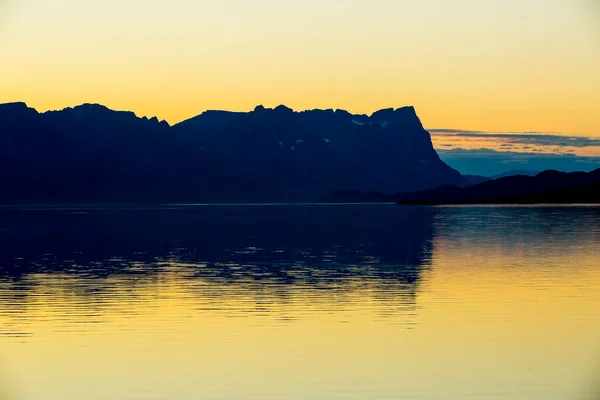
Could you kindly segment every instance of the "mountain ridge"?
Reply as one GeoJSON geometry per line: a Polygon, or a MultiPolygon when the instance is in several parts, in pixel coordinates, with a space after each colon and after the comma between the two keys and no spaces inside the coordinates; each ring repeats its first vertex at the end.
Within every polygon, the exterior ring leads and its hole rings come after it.
{"type": "Polygon", "coordinates": [[[338,190],[330,193],[323,201],[328,202],[367,203],[395,203],[403,205],[452,205],[469,204],[473,205],[490,204],[574,204],[587,203],[591,204],[600,203],[600,168],[589,172],[572,172],[568,173],[554,170],[546,170],[533,177],[522,175],[513,175],[486,181],[468,186],[446,185],[423,191],[400,193],[367,192],[338,190]]]}
{"type": "Polygon", "coordinates": [[[548,203],[600,203],[600,168],[589,172],[564,172],[553,170],[546,170],[534,176],[520,175],[507,176],[463,188],[453,185],[447,185],[432,189],[410,193],[406,193],[399,196],[398,204],[525,204],[548,203]]]}
{"type": "Polygon", "coordinates": [[[256,106],[251,110],[245,111],[236,111],[221,109],[207,109],[198,114],[172,124],[167,121],[156,116],[139,116],[133,111],[115,109],[100,103],[92,103],[86,102],[57,109],[49,109],[45,111],[39,111],[34,107],[30,107],[27,102],[19,101],[8,102],[0,103],[0,108],[27,109],[35,111],[38,114],[44,114],[60,112],[85,108],[95,109],[100,109],[117,113],[127,113],[132,114],[140,119],[155,119],[168,124],[172,127],[180,125],[194,119],[210,113],[231,114],[246,114],[253,111],[257,111],[283,109],[287,109],[297,113],[316,112],[341,113],[356,117],[371,117],[376,114],[381,113],[401,111],[411,111],[416,117],[416,110],[414,106],[409,105],[396,108],[392,107],[388,107],[376,110],[369,114],[354,114],[342,108],[317,108],[300,110],[296,110],[283,104],[273,107],[266,107],[260,104],[256,106]]]}
{"type": "Polygon", "coordinates": [[[313,201],[328,192],[339,189],[393,192],[424,189],[446,184],[464,185],[464,178],[440,159],[432,144],[430,134],[426,131],[412,106],[377,110],[369,116],[353,114],[341,109],[295,111],[283,104],[271,109],[259,106],[248,112],[209,110],[172,126],[156,118],[139,117],[131,111],[116,111],[100,104],[88,103],[55,111],[38,112],[24,103],[0,103],[0,177],[7,185],[0,202],[96,202],[257,201],[313,201]]]}

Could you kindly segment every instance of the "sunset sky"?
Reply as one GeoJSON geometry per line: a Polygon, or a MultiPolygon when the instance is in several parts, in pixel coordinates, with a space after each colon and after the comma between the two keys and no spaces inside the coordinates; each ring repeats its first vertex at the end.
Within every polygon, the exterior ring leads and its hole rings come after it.
{"type": "Polygon", "coordinates": [[[172,0],[168,1],[128,0],[0,0],[0,102],[24,101],[41,111],[91,102],[160,118],[175,123],[210,109],[250,110],[256,105],[275,106],[282,103],[296,109],[341,108],[358,113],[370,113],[381,108],[414,105],[426,128],[457,129],[491,132],[549,132],[600,137],[600,31],[595,23],[599,15],[596,0],[305,0],[301,1],[259,0],[172,0]]]}

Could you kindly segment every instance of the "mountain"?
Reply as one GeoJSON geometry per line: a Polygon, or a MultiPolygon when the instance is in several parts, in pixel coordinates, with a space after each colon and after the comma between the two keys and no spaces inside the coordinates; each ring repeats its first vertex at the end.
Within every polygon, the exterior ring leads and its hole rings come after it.
{"type": "Polygon", "coordinates": [[[159,196],[167,187],[168,178],[175,172],[172,167],[179,162],[180,152],[170,134],[169,125],[156,119],[139,118],[129,112],[116,112],[102,106],[88,104],[55,112],[41,114],[22,103],[0,105],[0,177],[4,189],[0,195],[0,203],[49,203],[134,201],[142,198],[159,196]]]}
{"type": "Polygon", "coordinates": [[[477,175],[463,175],[466,181],[466,185],[464,186],[470,186],[481,183],[491,180],[496,178],[491,178],[483,176],[477,175]]]}
{"type": "Polygon", "coordinates": [[[541,171],[525,170],[511,170],[500,174],[489,177],[493,180],[505,177],[521,175],[528,176],[534,176],[538,175],[541,171]]]}
{"type": "Polygon", "coordinates": [[[463,188],[452,185],[447,185],[424,191],[402,194],[397,198],[399,203],[404,204],[516,204],[543,203],[600,203],[600,168],[588,173],[584,172],[565,173],[553,170],[545,171],[533,177],[522,175],[505,177],[463,188]]]}
{"type": "Polygon", "coordinates": [[[0,177],[4,189],[0,195],[0,203],[104,203],[314,201],[334,190],[393,192],[421,190],[448,184],[465,185],[465,179],[441,160],[433,148],[429,133],[424,129],[413,107],[380,110],[371,115],[354,115],[342,110],[316,110],[296,112],[284,106],[270,109],[259,106],[250,112],[208,111],[174,126],[154,118],[139,118],[132,112],[113,111],[101,105],[87,104],[58,111],[40,113],[23,103],[0,104],[0,177]]]}

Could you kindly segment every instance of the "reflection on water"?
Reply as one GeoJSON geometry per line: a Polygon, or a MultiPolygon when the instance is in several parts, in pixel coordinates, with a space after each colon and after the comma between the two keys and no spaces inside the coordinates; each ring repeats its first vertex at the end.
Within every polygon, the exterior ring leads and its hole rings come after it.
{"type": "Polygon", "coordinates": [[[293,206],[212,206],[147,209],[7,209],[0,211],[0,349],[17,399],[199,399],[464,398],[584,398],[595,362],[600,358],[600,207],[401,207],[385,205],[357,205],[339,206],[297,205],[293,206]]]}

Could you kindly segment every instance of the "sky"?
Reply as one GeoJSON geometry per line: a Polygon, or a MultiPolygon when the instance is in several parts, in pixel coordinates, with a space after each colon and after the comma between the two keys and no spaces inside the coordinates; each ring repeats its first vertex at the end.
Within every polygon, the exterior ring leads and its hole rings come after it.
{"type": "Polygon", "coordinates": [[[595,22],[600,14],[597,0],[369,0],[314,0],[292,1],[258,0],[173,0],[167,1],[143,0],[0,0],[0,102],[23,101],[39,110],[58,109],[87,102],[100,103],[114,109],[131,110],[140,116],[157,116],[174,124],[209,109],[250,110],[259,103],[271,108],[282,103],[295,109],[340,108],[357,113],[370,113],[380,108],[414,105],[426,128],[492,132],[558,132],[562,134],[600,137],[600,30],[595,22]]]}
{"type": "Polygon", "coordinates": [[[534,132],[518,133],[508,133],[468,131],[452,129],[430,129],[433,144],[441,158],[452,167],[464,174],[495,176],[511,170],[518,170],[541,171],[551,169],[568,172],[581,171],[589,171],[600,168],[600,137],[575,136],[557,133],[538,133],[534,132]]]}

